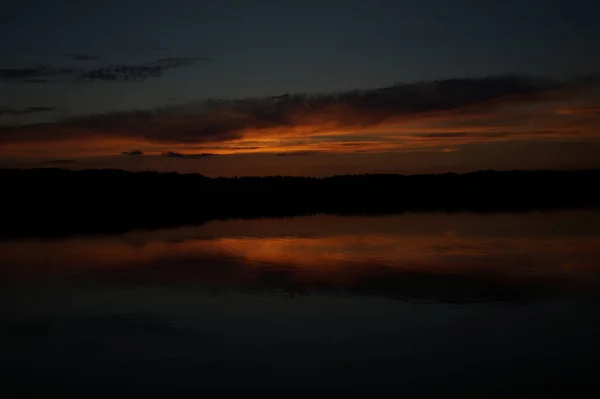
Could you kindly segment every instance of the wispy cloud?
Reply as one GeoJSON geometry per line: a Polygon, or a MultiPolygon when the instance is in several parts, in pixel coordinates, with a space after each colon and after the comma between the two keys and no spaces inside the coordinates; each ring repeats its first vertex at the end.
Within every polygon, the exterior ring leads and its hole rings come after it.
{"type": "Polygon", "coordinates": [[[278,156],[302,156],[315,154],[315,151],[288,151],[290,152],[285,152],[275,154],[278,156]]]}
{"type": "Polygon", "coordinates": [[[6,68],[0,69],[0,80],[6,81],[26,83],[44,83],[76,76],[78,69],[74,68],[57,68],[46,65],[39,66],[28,68],[6,68]]]}
{"type": "Polygon", "coordinates": [[[565,107],[557,109],[557,114],[564,115],[600,115],[600,106],[589,106],[587,107],[565,107]]]}
{"type": "Polygon", "coordinates": [[[78,80],[99,81],[130,81],[143,80],[161,77],[167,70],[192,65],[199,61],[206,61],[210,59],[199,57],[178,57],[176,58],[163,58],[146,64],[136,65],[118,65],[78,72],[74,78],[78,80]]]}
{"type": "MultiPolygon", "coordinates": [[[[168,70],[192,65],[202,61],[211,61],[205,57],[173,57],[171,58],[163,58],[143,64],[129,65],[125,64],[113,65],[98,68],[64,67],[55,67],[48,65],[43,65],[26,68],[6,68],[0,69],[0,80],[22,83],[47,83],[52,82],[111,81],[115,82],[138,81],[161,77],[168,70]]],[[[79,61],[98,59],[90,54],[68,54],[71,59],[79,61]]]]}
{"type": "Polygon", "coordinates": [[[24,108],[20,108],[0,107],[0,116],[9,115],[25,115],[29,114],[38,113],[49,112],[57,110],[57,107],[35,106],[31,106],[24,108]]]}
{"type": "Polygon", "coordinates": [[[140,156],[145,154],[140,150],[130,150],[132,151],[127,151],[121,152],[121,155],[134,156],[140,156]]]}
{"type": "Polygon", "coordinates": [[[202,158],[215,156],[218,154],[208,153],[186,154],[181,153],[172,151],[168,151],[163,153],[162,152],[162,156],[170,158],[202,158]]]}
{"type": "Polygon", "coordinates": [[[54,160],[49,160],[42,163],[46,164],[68,164],[73,163],[76,161],[69,159],[58,159],[54,160]]]}
{"type": "MultiPolygon", "coordinates": [[[[51,123],[0,127],[0,142],[7,144],[77,141],[83,148],[88,140],[97,141],[101,139],[107,152],[123,144],[130,148],[145,148],[147,152],[172,157],[186,157],[183,153],[206,151],[217,153],[250,152],[301,152],[306,151],[371,152],[427,147],[452,148],[465,143],[506,140],[546,138],[591,133],[599,126],[598,119],[562,118],[556,114],[556,103],[573,98],[597,81],[589,79],[557,80],[511,75],[480,78],[464,78],[402,84],[376,89],[312,95],[306,94],[289,94],[273,97],[233,100],[207,100],[185,105],[74,117],[51,123]]],[[[153,75],[167,68],[182,66],[198,60],[194,58],[169,58],[157,60],[150,69],[96,70],[86,75],[86,79],[122,79],[129,74],[153,75]]]]}

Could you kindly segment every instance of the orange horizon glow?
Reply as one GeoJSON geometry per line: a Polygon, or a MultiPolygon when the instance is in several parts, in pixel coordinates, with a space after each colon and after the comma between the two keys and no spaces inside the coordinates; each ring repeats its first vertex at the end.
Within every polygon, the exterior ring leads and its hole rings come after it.
{"type": "MultiPolygon", "coordinates": [[[[600,141],[600,121],[594,121],[579,128],[573,121],[557,121],[548,117],[544,124],[538,123],[534,126],[513,127],[499,126],[440,126],[438,120],[434,118],[428,121],[419,120],[401,125],[389,123],[379,125],[375,127],[327,130],[322,127],[306,126],[284,131],[280,129],[263,129],[243,131],[243,138],[211,143],[190,144],[174,143],[170,144],[132,137],[118,137],[96,133],[90,136],[82,133],[80,137],[47,141],[15,142],[4,143],[0,148],[0,157],[34,159],[77,158],[112,156],[135,149],[143,151],[147,155],[159,155],[171,151],[189,155],[208,153],[220,155],[247,154],[267,154],[305,152],[340,153],[435,150],[442,151],[449,147],[455,147],[467,144],[504,142],[509,141],[528,141],[569,140],[582,139],[600,141]]],[[[581,114],[568,114],[578,116],[581,114]]]]}
{"type": "Polygon", "coordinates": [[[528,141],[542,143],[555,140],[588,140],[600,142],[600,120],[597,106],[592,103],[573,105],[573,100],[583,88],[579,83],[558,82],[540,86],[535,81],[494,78],[495,84],[505,83],[510,86],[507,93],[492,90],[486,94],[485,84],[476,79],[448,91],[444,87],[411,85],[366,91],[362,94],[346,93],[327,95],[313,99],[293,96],[281,100],[259,99],[221,104],[216,107],[199,105],[197,109],[183,107],[79,117],[62,121],[24,125],[0,136],[0,156],[9,159],[28,159],[87,158],[118,155],[126,151],[139,150],[148,155],[176,152],[187,155],[210,153],[219,155],[309,152],[332,153],[379,153],[399,151],[443,151],[470,144],[528,141]],[[413,100],[411,89],[417,94],[413,100]]]}

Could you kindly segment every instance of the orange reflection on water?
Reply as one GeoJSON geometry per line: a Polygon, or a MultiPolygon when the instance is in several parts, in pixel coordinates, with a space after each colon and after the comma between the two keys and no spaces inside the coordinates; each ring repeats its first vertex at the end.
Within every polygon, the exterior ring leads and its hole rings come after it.
{"type": "MultiPolygon", "coordinates": [[[[509,277],[596,281],[600,270],[600,234],[593,232],[560,233],[555,227],[565,226],[565,215],[544,215],[540,218],[557,219],[557,224],[539,224],[539,230],[523,233],[527,228],[519,229],[519,223],[535,222],[533,215],[506,216],[440,215],[398,216],[383,218],[335,218],[323,216],[274,221],[240,221],[220,222],[198,227],[150,232],[140,232],[111,237],[68,238],[50,241],[36,240],[0,243],[0,273],[11,275],[25,274],[39,277],[64,274],[72,275],[119,270],[134,270],[142,275],[161,269],[160,278],[168,278],[176,274],[178,280],[200,281],[218,275],[220,281],[238,282],[246,279],[248,274],[279,270],[296,279],[329,282],[354,281],[382,271],[456,274],[473,273],[509,277]],[[448,230],[448,224],[458,226],[455,230],[448,230]],[[185,265],[185,273],[181,272],[181,265],[185,265]]],[[[589,220],[590,215],[580,216],[589,220]]]]}
{"type": "Polygon", "coordinates": [[[492,271],[507,273],[523,273],[545,275],[565,272],[564,264],[570,264],[569,271],[600,270],[600,237],[539,239],[523,238],[481,238],[446,236],[417,237],[384,235],[361,236],[344,235],[332,237],[224,238],[207,241],[197,240],[181,244],[186,250],[228,255],[243,258],[250,267],[258,267],[265,263],[285,265],[299,270],[324,271],[342,270],[353,265],[382,265],[391,269],[421,270],[430,272],[471,270],[492,271]]]}

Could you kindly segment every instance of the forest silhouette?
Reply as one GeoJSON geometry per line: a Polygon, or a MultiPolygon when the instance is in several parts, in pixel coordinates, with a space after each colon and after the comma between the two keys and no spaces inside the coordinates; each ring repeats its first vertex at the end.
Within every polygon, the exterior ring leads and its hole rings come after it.
{"type": "Polygon", "coordinates": [[[0,229],[0,238],[116,233],[134,229],[162,228],[198,224],[215,219],[298,216],[323,213],[345,215],[376,215],[420,211],[464,212],[518,212],[600,207],[600,192],[594,186],[600,179],[600,170],[479,171],[461,174],[452,173],[411,175],[387,174],[341,175],[323,178],[279,176],[257,177],[212,178],[197,174],[146,172],[133,172],[111,169],[77,171],[55,168],[33,169],[0,169],[0,179],[3,183],[2,198],[4,217],[0,229]]]}

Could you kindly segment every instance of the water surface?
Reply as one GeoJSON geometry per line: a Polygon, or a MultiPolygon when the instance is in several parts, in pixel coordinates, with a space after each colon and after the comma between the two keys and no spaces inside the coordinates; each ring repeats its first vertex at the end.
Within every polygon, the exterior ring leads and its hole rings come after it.
{"type": "Polygon", "coordinates": [[[324,215],[298,218],[215,221],[202,226],[152,231],[136,231],[117,236],[94,236],[44,240],[9,240],[0,242],[1,333],[7,392],[16,396],[56,394],[105,395],[126,390],[136,395],[226,394],[290,396],[323,395],[347,396],[390,393],[421,397],[545,397],[550,394],[570,395],[592,387],[600,362],[600,311],[600,211],[506,214],[408,214],[380,217],[340,217],[324,215]]]}

